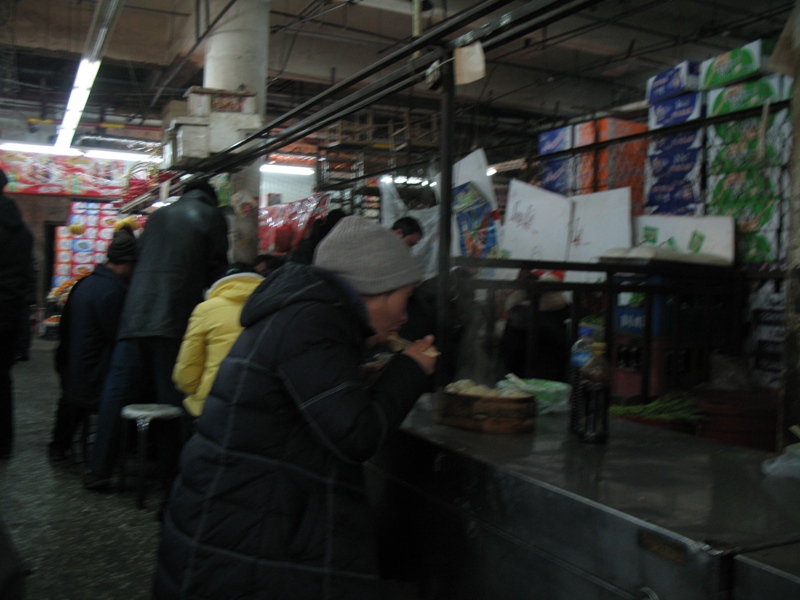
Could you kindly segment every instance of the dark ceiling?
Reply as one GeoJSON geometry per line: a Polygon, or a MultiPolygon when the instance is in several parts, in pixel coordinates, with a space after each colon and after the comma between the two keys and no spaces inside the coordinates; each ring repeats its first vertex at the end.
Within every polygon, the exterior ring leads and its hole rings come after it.
{"type": "MultiPolygon", "coordinates": [[[[537,4],[545,7],[542,18],[532,20],[530,30],[507,43],[486,47],[487,77],[457,90],[458,133],[462,150],[474,146],[532,139],[537,131],[567,120],[611,110],[636,119],[643,116],[644,85],[649,77],[685,59],[702,60],[762,37],[778,36],[795,2],[775,0],[611,0],[588,2],[490,2],[434,0],[422,17],[423,33],[462,10],[484,3],[496,8],[436,43],[440,44],[537,4]]],[[[272,0],[267,121],[281,114],[408,43],[411,30],[410,1],[272,0]]],[[[188,86],[203,84],[202,43],[192,55],[188,54],[210,19],[231,1],[181,0],[129,0],[115,29],[89,100],[88,118],[100,121],[111,115],[133,124],[161,118],[168,101],[182,98],[188,86]]],[[[88,0],[0,0],[0,109],[42,119],[59,119],[64,109],[95,2],[88,0]]],[[[378,121],[392,119],[407,111],[422,117],[439,110],[439,95],[419,84],[370,107],[378,121]]]]}

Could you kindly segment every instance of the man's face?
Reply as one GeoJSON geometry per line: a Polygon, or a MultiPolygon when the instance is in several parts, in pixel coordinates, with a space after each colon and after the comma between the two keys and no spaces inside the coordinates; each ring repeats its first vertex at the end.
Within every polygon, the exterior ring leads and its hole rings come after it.
{"type": "Polygon", "coordinates": [[[419,243],[421,239],[421,234],[415,233],[404,236],[400,230],[395,230],[395,232],[406,245],[410,249],[419,243]]]}

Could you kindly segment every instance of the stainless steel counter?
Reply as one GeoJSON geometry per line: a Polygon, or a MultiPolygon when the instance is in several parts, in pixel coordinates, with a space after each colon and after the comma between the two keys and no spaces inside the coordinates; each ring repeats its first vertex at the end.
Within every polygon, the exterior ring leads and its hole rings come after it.
{"type": "Polygon", "coordinates": [[[800,597],[800,544],[791,544],[743,554],[736,556],[734,564],[735,578],[733,600],[795,600],[800,597]]]}
{"type": "Polygon", "coordinates": [[[379,511],[383,558],[389,576],[420,580],[426,598],[667,598],[674,600],[729,597],[733,588],[733,556],[746,551],[800,541],[800,480],[764,478],[759,467],[768,454],[612,419],[610,442],[605,446],[585,446],[568,435],[565,415],[541,416],[532,434],[498,435],[472,432],[433,424],[426,397],[384,449],[367,466],[367,483],[379,511]]]}

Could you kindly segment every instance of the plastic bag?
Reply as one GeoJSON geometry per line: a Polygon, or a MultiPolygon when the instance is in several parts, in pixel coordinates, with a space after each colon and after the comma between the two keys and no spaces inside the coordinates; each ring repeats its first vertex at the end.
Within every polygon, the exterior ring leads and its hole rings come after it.
{"type": "Polygon", "coordinates": [[[717,352],[713,352],[710,359],[711,365],[711,374],[709,384],[709,388],[720,390],[745,390],[751,388],[749,373],[746,362],[740,358],[727,356],[717,352]]]}
{"type": "Polygon", "coordinates": [[[521,379],[509,373],[505,379],[497,383],[497,388],[513,388],[532,394],[536,397],[538,412],[540,414],[567,412],[569,408],[569,398],[571,386],[562,382],[539,379],[521,379]]]}
{"type": "Polygon", "coordinates": [[[411,251],[423,271],[425,280],[434,276],[438,273],[439,210],[438,206],[421,209],[410,210],[399,195],[393,182],[381,180],[379,184],[381,195],[381,217],[383,226],[389,228],[401,217],[410,216],[418,221],[423,231],[423,235],[420,241],[411,251]]]}
{"type": "Polygon", "coordinates": [[[800,442],[786,446],[781,455],[763,461],[761,468],[763,474],[768,476],[789,477],[800,479],[800,442]]]}
{"type": "Polygon", "coordinates": [[[259,224],[259,253],[287,253],[296,248],[314,221],[327,215],[330,198],[327,194],[315,193],[305,199],[289,203],[285,203],[266,207],[260,211],[259,224]]]}

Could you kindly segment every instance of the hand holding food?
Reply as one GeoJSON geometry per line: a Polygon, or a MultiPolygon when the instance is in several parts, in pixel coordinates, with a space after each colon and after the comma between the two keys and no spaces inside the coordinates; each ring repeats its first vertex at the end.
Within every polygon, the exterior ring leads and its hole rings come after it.
{"type": "Polygon", "coordinates": [[[392,348],[396,348],[417,361],[424,372],[428,375],[432,374],[435,370],[437,358],[440,354],[433,344],[434,336],[429,335],[415,342],[411,342],[398,337],[393,337],[387,340],[392,348]]]}

